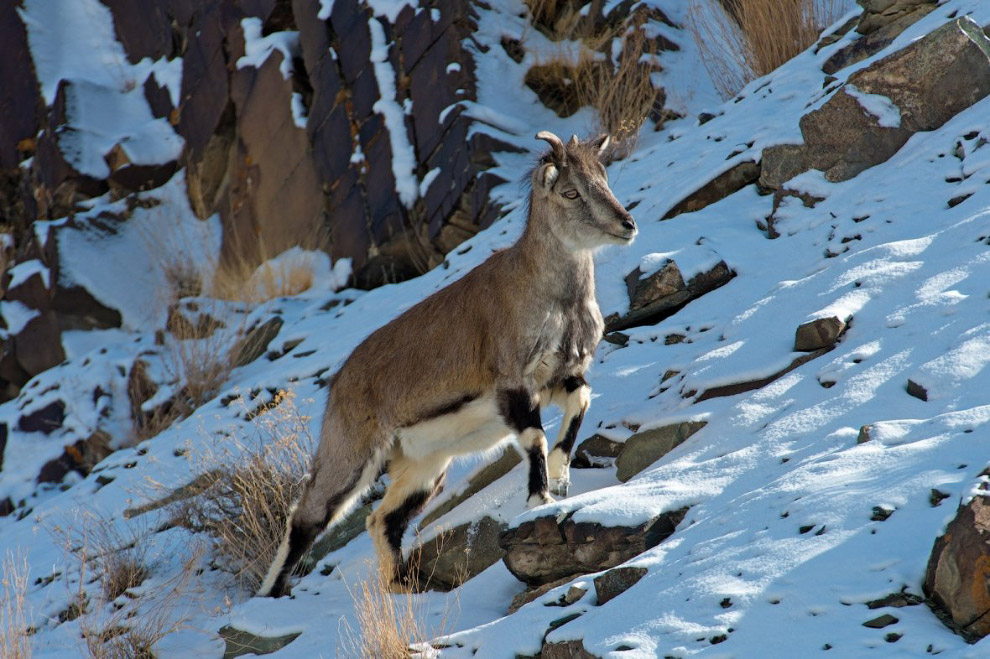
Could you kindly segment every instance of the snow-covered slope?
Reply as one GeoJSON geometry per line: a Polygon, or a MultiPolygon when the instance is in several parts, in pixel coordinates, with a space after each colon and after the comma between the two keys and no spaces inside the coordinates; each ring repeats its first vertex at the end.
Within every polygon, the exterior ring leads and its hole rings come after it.
{"type": "MultiPolygon", "coordinates": [[[[659,221],[678,201],[736,163],[758,159],[766,146],[800,141],[798,118],[823,102],[821,65],[850,35],[817,54],[806,52],[721,107],[719,116],[699,127],[694,117],[669,123],[663,132],[645,132],[633,156],[610,167],[610,178],[618,199],[634,207],[642,233],[630,248],[608,248],[597,255],[599,299],[605,314],[627,311],[626,274],[673,257],[687,279],[723,259],[737,274],[728,284],[692,302],[658,325],[632,328],[625,347],[602,343],[589,376],[594,395],[581,438],[598,431],[620,441],[639,430],[688,419],[707,420],[705,428],[629,482],[620,484],[612,469],[572,470],[572,494],[551,508],[606,525],[636,525],[664,511],[691,506],[672,537],[628,563],[649,570],[645,577],[616,599],[597,607],[590,575],[573,579],[589,593],[567,607],[551,606],[569,586],[564,585],[507,616],[508,603],[525,588],[499,563],[452,592],[414,595],[428,637],[447,634],[440,657],[512,657],[537,655],[551,623],[576,613],[581,615],[550,632],[547,642],[582,639],[585,650],[600,657],[707,657],[904,656],[980,657],[990,654],[986,641],[970,646],[943,626],[927,606],[871,610],[866,603],[902,591],[918,596],[932,543],[988,463],[990,428],[990,211],[990,100],[985,98],[934,131],[915,134],[892,159],[839,184],[812,170],[788,185],[822,199],[810,208],[791,197],[776,210],[777,240],[757,228],[775,209],[752,185],[699,211],[659,221]],[[824,314],[853,318],[837,347],[756,391],[695,402],[697,392],[772,375],[792,363],[795,327],[824,314]],[[862,625],[886,611],[899,620],[881,630],[862,625]],[[908,378],[927,389],[927,401],[907,394],[908,378]],[[856,441],[865,425],[873,426],[867,443],[856,441]],[[934,506],[932,489],[950,496],[934,506]]],[[[109,456],[90,477],[60,489],[38,491],[30,468],[62,453],[63,436],[12,431],[7,442],[0,495],[29,501],[30,515],[0,519],[0,547],[26,552],[32,583],[28,590],[35,657],[62,657],[82,652],[81,630],[88,616],[60,623],[59,615],[80,590],[94,592],[59,539],[89,511],[142,538],[153,572],[140,591],[165,593],[189,557],[205,567],[170,613],[184,622],[157,647],[161,656],[223,656],[218,630],[226,624],[267,637],[302,632],[274,657],[348,656],[348,634],[357,629],[352,593],[369,571],[373,550],[364,534],[329,556],[294,587],[294,599],[252,599],[193,549],[195,536],[177,527],[159,533],[154,511],[125,521],[122,511],[159,495],[194,478],[197,452],[257,436],[248,411],[270,400],[273,390],[291,390],[315,437],[324,395],[321,378],[375,327],[467,271],[520,234],[525,213],[516,186],[502,186],[509,215],[453,252],[445,265],[415,280],[362,293],[321,289],[253,308],[244,326],[278,313],[284,322],[266,357],[235,370],[216,398],[155,438],[109,456]]],[[[134,355],[154,349],[152,335],[120,332],[87,354],[81,345],[66,363],[37,377],[26,390],[34,407],[66,401],[66,431],[82,435],[96,424],[83,401],[97,389],[119,393],[134,355]]],[[[502,85],[518,83],[521,71],[495,47],[479,66],[479,108],[516,142],[537,150],[527,134],[548,126],[562,134],[585,130],[585,116],[562,122],[525,95],[511,98],[502,85]]],[[[513,523],[551,512],[547,507],[523,513],[525,473],[520,466],[439,521],[451,525],[487,512],[513,523]]],[[[838,73],[842,79],[959,15],[969,12],[980,25],[990,24],[990,7],[979,0],[950,0],[902,33],[884,52],[838,73]]],[[[495,43],[512,11],[499,2],[480,12],[479,34],[495,43]]],[[[532,154],[506,154],[498,168],[515,180],[532,154]]],[[[468,461],[453,468],[447,486],[455,492],[478,465],[468,461]]],[[[15,400],[0,409],[8,421],[25,412],[15,400]]],[[[560,417],[550,415],[547,430],[553,434],[560,417]]]]}

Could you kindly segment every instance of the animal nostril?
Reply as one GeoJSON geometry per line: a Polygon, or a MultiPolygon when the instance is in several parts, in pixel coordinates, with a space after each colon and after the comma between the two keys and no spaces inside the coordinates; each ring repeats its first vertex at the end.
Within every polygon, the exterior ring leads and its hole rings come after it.
{"type": "Polygon", "coordinates": [[[632,230],[636,229],[636,225],[634,220],[630,219],[623,220],[622,225],[626,230],[632,230]]]}

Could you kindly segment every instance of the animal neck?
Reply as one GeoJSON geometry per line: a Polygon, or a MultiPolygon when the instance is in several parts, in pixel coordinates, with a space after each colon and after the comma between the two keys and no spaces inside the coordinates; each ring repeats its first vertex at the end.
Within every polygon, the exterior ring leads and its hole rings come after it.
{"type": "Polygon", "coordinates": [[[575,295],[594,297],[594,271],[593,254],[591,249],[574,249],[565,243],[553,230],[548,219],[531,209],[526,228],[517,245],[533,271],[534,279],[543,283],[544,287],[568,297],[575,295]]]}

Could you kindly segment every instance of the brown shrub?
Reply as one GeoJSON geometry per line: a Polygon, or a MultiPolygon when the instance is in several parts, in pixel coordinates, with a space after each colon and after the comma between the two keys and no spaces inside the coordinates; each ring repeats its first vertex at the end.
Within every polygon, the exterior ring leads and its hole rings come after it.
{"type": "Polygon", "coordinates": [[[751,80],[767,74],[816,42],[822,30],[842,16],[842,0],[733,0],[727,3],[716,0],[705,0],[694,5],[689,12],[689,28],[698,46],[704,64],[723,100],[731,98],[751,80]]]}

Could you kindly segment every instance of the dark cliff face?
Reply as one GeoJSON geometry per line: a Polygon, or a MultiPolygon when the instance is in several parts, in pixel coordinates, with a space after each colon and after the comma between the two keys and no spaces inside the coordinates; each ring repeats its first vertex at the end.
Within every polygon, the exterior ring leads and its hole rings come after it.
{"type": "Polygon", "coordinates": [[[2,280],[4,296],[39,313],[28,329],[32,337],[9,337],[0,360],[0,375],[8,398],[32,376],[62,360],[58,337],[63,328],[118,326],[121,317],[79,288],[66,288],[58,282],[58,231],[33,232],[34,222],[72,216],[82,202],[101,195],[138,200],[137,192],[153,192],[178,172],[185,177],[190,206],[202,220],[219,213],[224,231],[223,258],[258,259],[300,244],[324,248],[335,258],[353,258],[356,285],[367,288],[419,274],[441,262],[445,253],[496,219],[500,210],[488,200],[490,189],[503,180],[483,170],[494,164],[491,152],[513,148],[482,132],[469,133],[473,122],[460,103],[476,99],[475,63],[464,44],[476,28],[472,4],[446,0],[422,3],[417,11],[407,6],[391,21],[356,0],[335,1],[331,15],[322,18],[319,0],[219,0],[203,3],[184,0],[102,1],[112,15],[115,35],[131,65],[146,59],[170,64],[182,76],[177,100],[163,76],[152,72],[137,83],[152,115],[181,139],[182,146],[162,162],[133,162],[126,144],[116,144],[94,157],[106,162],[106,172],[80,171],[72,153],[76,137],[87,130],[80,108],[87,98],[121,93],[82,81],[61,80],[47,107],[32,55],[30,35],[15,3],[0,8],[0,82],[5,120],[0,125],[0,222],[10,228],[3,268],[37,259],[50,272],[49,281],[8,291],[9,275],[2,280]],[[245,57],[249,49],[269,38],[290,44],[263,57],[245,57]],[[396,148],[403,150],[403,167],[396,169],[396,148]],[[380,104],[391,104],[391,118],[380,104]]]}

